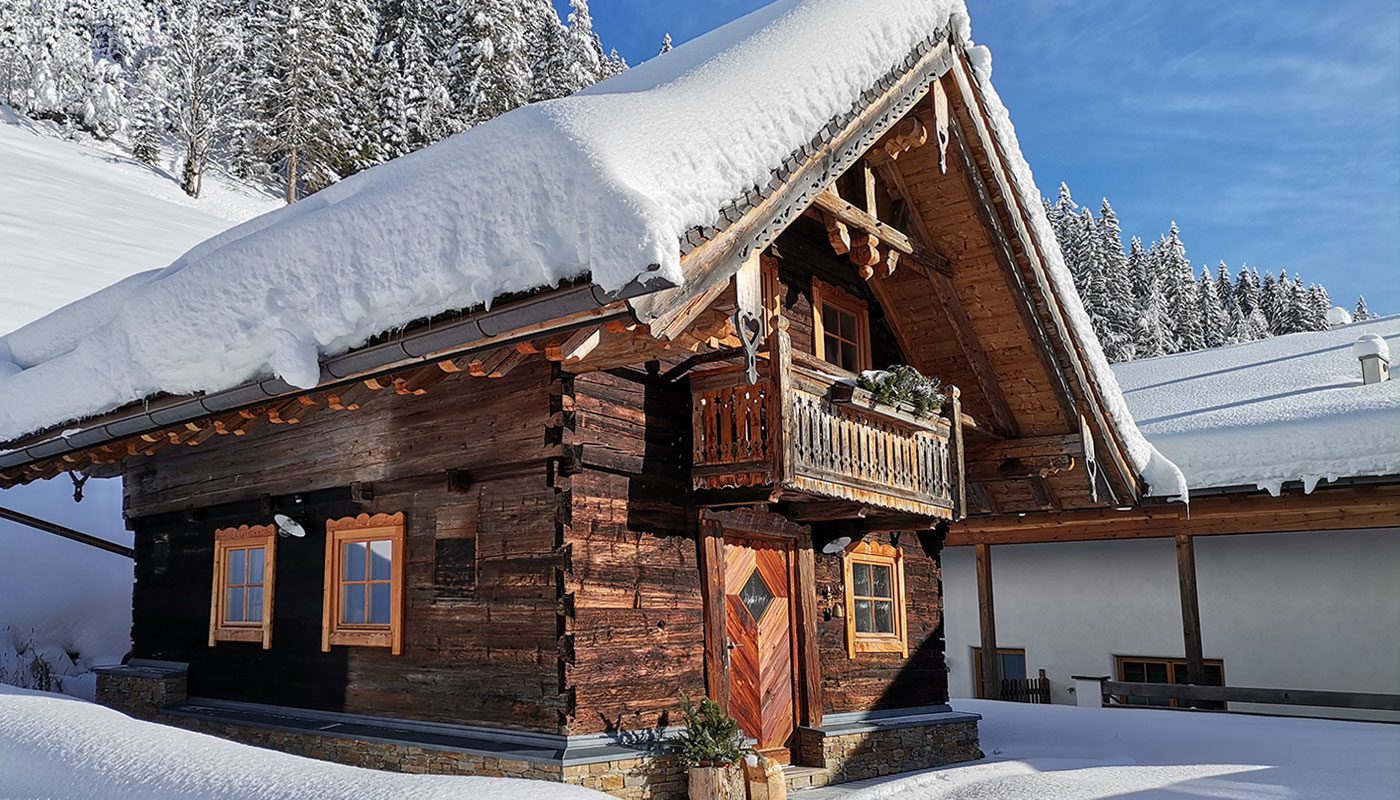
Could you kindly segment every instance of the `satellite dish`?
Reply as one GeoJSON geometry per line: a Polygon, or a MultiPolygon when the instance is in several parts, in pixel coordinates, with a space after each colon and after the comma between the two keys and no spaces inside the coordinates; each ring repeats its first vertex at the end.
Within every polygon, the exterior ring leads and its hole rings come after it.
{"type": "Polygon", "coordinates": [[[834,555],[843,552],[850,544],[853,539],[849,536],[841,536],[827,543],[822,549],[823,554],[834,555]]]}
{"type": "Polygon", "coordinates": [[[274,519],[280,535],[298,538],[302,538],[306,536],[306,530],[298,521],[284,514],[274,514],[274,519]]]}

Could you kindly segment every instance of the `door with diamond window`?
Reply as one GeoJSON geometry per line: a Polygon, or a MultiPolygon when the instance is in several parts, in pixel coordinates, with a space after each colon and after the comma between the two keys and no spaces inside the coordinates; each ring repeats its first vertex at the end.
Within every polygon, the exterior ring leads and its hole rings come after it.
{"type": "Polygon", "coordinates": [[[764,754],[785,764],[789,759],[788,742],[795,729],[793,645],[794,613],[791,600],[791,545],[787,541],[741,538],[726,530],[724,541],[725,615],[729,711],[764,754]]]}

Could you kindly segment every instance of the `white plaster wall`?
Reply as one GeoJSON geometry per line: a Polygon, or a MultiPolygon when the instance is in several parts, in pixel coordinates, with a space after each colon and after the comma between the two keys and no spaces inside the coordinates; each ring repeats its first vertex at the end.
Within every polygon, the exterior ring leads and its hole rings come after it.
{"type": "MultiPolygon", "coordinates": [[[[1239,686],[1335,690],[1400,694],[1400,528],[1373,531],[1321,532],[1197,537],[1196,549],[1204,656],[1224,659],[1226,684],[1239,686]]],[[[1025,648],[1029,677],[1043,667],[1052,682],[1054,702],[1073,703],[1070,675],[1112,675],[1115,655],[1183,657],[1174,541],[1167,539],[992,546],[991,550],[998,645],[1025,648]]],[[[943,552],[943,575],[951,696],[973,696],[972,649],[979,641],[974,551],[972,547],[951,547],[943,552]]],[[[1230,709],[1400,721],[1399,713],[1235,704],[1230,709]]]]}

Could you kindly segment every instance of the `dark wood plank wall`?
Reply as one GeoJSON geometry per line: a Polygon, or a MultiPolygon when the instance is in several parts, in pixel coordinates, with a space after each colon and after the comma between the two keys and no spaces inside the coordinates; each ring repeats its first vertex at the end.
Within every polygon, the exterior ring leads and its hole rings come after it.
{"type": "Polygon", "coordinates": [[[564,540],[570,555],[565,592],[571,658],[565,669],[574,704],[570,734],[645,728],[674,720],[678,692],[704,695],[703,610],[696,544],[696,521],[689,504],[690,413],[686,382],[665,383],[640,371],[585,374],[570,380],[566,442],[578,449],[581,471],[570,478],[572,511],[564,540]]]}
{"type": "MultiPolygon", "coordinates": [[[[849,658],[846,641],[844,590],[841,557],[817,553],[815,559],[818,637],[821,665],[824,712],[828,714],[853,711],[913,707],[944,703],[948,700],[940,566],[937,557],[925,551],[914,533],[903,533],[898,540],[904,556],[905,589],[909,654],[907,660],[899,653],[858,653],[855,658],[849,658]]],[[[892,544],[891,534],[874,535],[876,539],[892,544]]]]}
{"type": "Polygon", "coordinates": [[[244,437],[213,439],[196,448],[167,448],[127,470],[126,502],[139,547],[133,635],[137,655],[192,661],[191,692],[224,698],[459,723],[499,724],[546,731],[559,731],[568,707],[559,669],[561,580],[564,555],[560,545],[561,492],[553,485],[549,446],[551,365],[535,361],[498,380],[454,375],[422,397],[397,396],[387,389],[354,412],[325,412],[295,426],[264,427],[244,437]],[[337,647],[329,654],[319,652],[325,518],[358,512],[405,512],[407,561],[404,653],[397,657],[377,648],[337,647]],[[213,530],[218,526],[270,522],[257,499],[372,481],[374,500],[355,506],[343,488],[337,505],[311,509],[306,539],[280,539],[272,650],[207,642],[213,530]],[[447,565],[452,587],[439,587],[435,561],[439,551],[460,559],[462,548],[437,548],[438,537],[474,539],[476,586],[461,587],[462,564],[447,565]],[[448,491],[447,469],[466,469],[469,481],[466,491],[448,491]],[[168,565],[156,573],[159,549],[168,565]]]}

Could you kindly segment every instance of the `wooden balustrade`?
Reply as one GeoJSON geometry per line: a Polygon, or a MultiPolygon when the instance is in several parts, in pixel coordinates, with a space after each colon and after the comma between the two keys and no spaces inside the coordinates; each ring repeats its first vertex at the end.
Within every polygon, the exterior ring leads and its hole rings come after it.
{"type": "Polygon", "coordinates": [[[738,368],[720,368],[692,376],[695,487],[701,489],[771,486],[779,491],[840,500],[912,514],[949,518],[956,493],[955,455],[949,419],[920,419],[910,409],[875,405],[867,392],[852,387],[834,367],[795,353],[791,358],[778,358],[779,366],[763,361],[758,384],[748,385],[738,368]]]}

